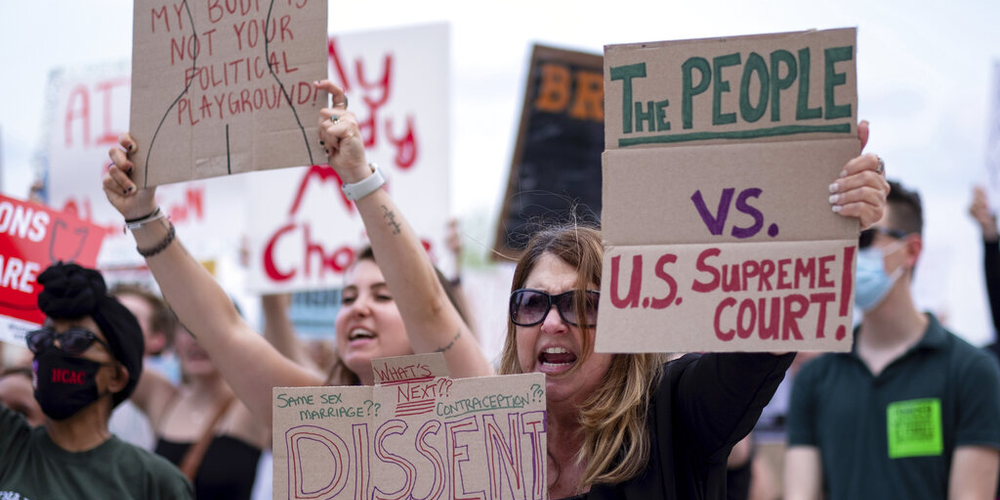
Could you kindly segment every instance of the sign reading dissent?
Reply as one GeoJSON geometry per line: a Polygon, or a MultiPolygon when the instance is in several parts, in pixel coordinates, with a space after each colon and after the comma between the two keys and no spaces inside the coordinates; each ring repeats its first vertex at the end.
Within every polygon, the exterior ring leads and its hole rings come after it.
{"type": "Polygon", "coordinates": [[[606,244],[596,348],[600,352],[691,351],[850,350],[853,298],[853,273],[858,231],[857,221],[831,212],[828,185],[838,177],[843,165],[861,151],[856,129],[855,29],[841,29],[754,36],[607,46],[605,52],[605,151],[603,155],[604,235],[606,244]]]}
{"type": "Polygon", "coordinates": [[[543,374],[529,374],[457,379],[449,378],[442,353],[373,360],[376,386],[273,388],[273,410],[274,498],[303,499],[408,498],[445,499],[473,498],[522,500],[547,498],[545,383],[543,374]]]}
{"type": "Polygon", "coordinates": [[[326,30],[328,2],[315,0],[210,0],[199,2],[176,0],[137,0],[134,5],[132,93],[130,131],[141,146],[134,156],[137,183],[146,186],[274,168],[318,164],[326,160],[317,138],[318,110],[327,104],[327,94],[314,89],[311,82],[327,78],[326,30]]]}

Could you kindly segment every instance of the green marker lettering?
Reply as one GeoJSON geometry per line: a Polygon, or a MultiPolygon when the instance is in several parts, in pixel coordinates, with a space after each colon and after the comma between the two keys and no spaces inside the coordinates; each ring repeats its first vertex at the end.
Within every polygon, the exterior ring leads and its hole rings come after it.
{"type": "Polygon", "coordinates": [[[722,103],[721,104],[722,93],[730,91],[729,81],[722,81],[722,70],[724,67],[737,65],[741,63],[741,58],[739,53],[726,55],[713,58],[714,83],[713,90],[713,112],[712,125],[719,125],[736,123],[736,112],[721,113],[722,103]]]}
{"type": "Polygon", "coordinates": [[[635,107],[635,130],[638,132],[643,132],[643,122],[649,123],[648,124],[650,132],[654,130],[655,120],[654,102],[650,100],[647,106],[648,112],[642,112],[642,102],[637,101],[634,103],[635,107]]]}
{"type": "Polygon", "coordinates": [[[795,58],[790,52],[780,49],[770,53],[771,67],[771,94],[770,98],[771,104],[771,122],[777,122],[781,120],[780,109],[780,92],[791,87],[795,81],[797,76],[797,63],[795,58]],[[781,77],[781,71],[780,67],[783,62],[787,70],[785,77],[781,77]]]}
{"type": "Polygon", "coordinates": [[[805,120],[818,118],[822,117],[822,108],[809,108],[810,64],[810,48],[805,48],[798,51],[799,59],[799,88],[796,115],[796,120],[805,120]]]}
{"type": "Polygon", "coordinates": [[[834,87],[845,84],[846,80],[845,73],[836,73],[834,68],[835,62],[845,61],[849,61],[853,59],[853,46],[845,46],[843,47],[829,48],[825,50],[825,103],[826,113],[825,118],[829,120],[838,118],[851,117],[851,107],[849,104],[841,105],[834,104],[834,87]]]}
{"type": "Polygon", "coordinates": [[[655,108],[657,123],[657,131],[666,131],[670,130],[670,122],[666,118],[666,109],[669,105],[669,100],[663,100],[655,103],[655,108]]]}
{"type": "Polygon", "coordinates": [[[646,68],[645,63],[634,64],[610,68],[610,78],[612,81],[623,80],[623,101],[622,105],[623,123],[623,133],[632,133],[632,78],[644,78],[646,75],[646,68]]]}
{"type": "Polygon", "coordinates": [[[740,113],[743,120],[752,123],[757,121],[764,115],[767,106],[769,87],[769,78],[768,69],[765,60],[757,52],[752,52],[748,57],[745,65],[740,87],[740,113]],[[750,104],[749,90],[752,76],[756,73],[760,88],[756,108],[750,104]]]}
{"type": "Polygon", "coordinates": [[[707,60],[701,57],[692,57],[683,63],[682,68],[682,123],[684,129],[689,129],[693,127],[693,96],[700,94],[706,91],[710,85],[711,69],[707,60]],[[701,73],[701,79],[697,86],[693,86],[692,71],[696,69],[701,73]]]}

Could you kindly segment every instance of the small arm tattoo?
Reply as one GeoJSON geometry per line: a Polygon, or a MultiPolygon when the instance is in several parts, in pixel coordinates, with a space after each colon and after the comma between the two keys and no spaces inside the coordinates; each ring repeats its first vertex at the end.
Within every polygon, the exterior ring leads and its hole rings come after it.
{"type": "Polygon", "coordinates": [[[461,330],[459,330],[450,342],[445,346],[439,348],[434,351],[436,352],[445,352],[451,349],[454,345],[461,335],[461,330]]]}
{"type": "Polygon", "coordinates": [[[395,216],[394,212],[390,210],[383,204],[382,207],[384,212],[383,217],[388,220],[388,226],[392,227],[392,234],[397,235],[401,233],[401,227],[399,223],[395,220],[395,216]]]}

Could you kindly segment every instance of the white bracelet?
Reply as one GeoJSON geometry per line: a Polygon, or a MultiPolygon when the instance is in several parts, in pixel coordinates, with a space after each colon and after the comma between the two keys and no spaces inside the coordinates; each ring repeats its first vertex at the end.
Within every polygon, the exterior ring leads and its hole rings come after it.
{"type": "Polygon", "coordinates": [[[367,196],[378,189],[385,184],[385,179],[381,173],[377,164],[373,163],[368,164],[372,171],[372,175],[358,182],[342,185],[342,191],[347,199],[355,202],[367,196]]]}
{"type": "Polygon", "coordinates": [[[166,215],[159,206],[157,209],[149,215],[139,219],[126,220],[125,227],[128,230],[134,231],[151,222],[166,217],[166,215]]]}

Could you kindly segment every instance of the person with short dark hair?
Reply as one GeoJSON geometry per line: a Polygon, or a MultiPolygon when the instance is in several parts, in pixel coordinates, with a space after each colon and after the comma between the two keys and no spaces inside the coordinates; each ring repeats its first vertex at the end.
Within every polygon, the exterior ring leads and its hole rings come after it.
{"type": "Polygon", "coordinates": [[[190,485],[173,465],[147,451],[121,441],[108,432],[108,423],[112,409],[129,397],[135,388],[141,372],[144,343],[136,318],[115,299],[109,296],[102,276],[97,271],[74,264],[57,263],[41,273],[36,281],[45,288],[38,297],[38,307],[47,315],[43,328],[28,333],[27,343],[34,356],[35,397],[48,420],[45,426],[33,429],[22,416],[0,404],[0,497],[39,500],[63,498],[173,499],[193,498],[190,485]]]}
{"type": "Polygon", "coordinates": [[[795,378],[789,413],[785,479],[787,499],[824,497],[831,500],[867,498],[993,498],[1000,466],[1000,377],[995,360],[944,328],[932,314],[919,312],[910,290],[915,267],[923,250],[923,211],[919,194],[891,181],[885,217],[871,228],[861,233],[856,268],[855,304],[863,314],[851,353],[828,353],[807,363],[795,378]]]}

